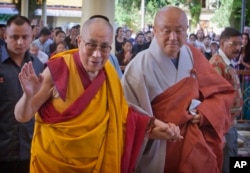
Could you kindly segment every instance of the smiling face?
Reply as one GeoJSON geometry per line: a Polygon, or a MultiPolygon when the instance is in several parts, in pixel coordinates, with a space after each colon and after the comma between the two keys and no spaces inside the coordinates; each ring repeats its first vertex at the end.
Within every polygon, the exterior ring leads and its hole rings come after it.
{"type": "Polygon", "coordinates": [[[100,70],[101,70],[108,59],[110,54],[111,47],[113,38],[113,31],[105,20],[96,18],[97,19],[92,19],[86,23],[85,24],[82,29],[81,35],[78,39],[78,43],[80,58],[83,65],[85,69],[88,73],[93,73],[97,75],[100,70]]]}
{"type": "Polygon", "coordinates": [[[154,27],[154,33],[158,43],[160,47],[164,53],[165,54],[171,58],[176,58],[182,46],[186,41],[186,32],[188,27],[187,23],[187,19],[186,15],[183,11],[176,7],[165,7],[157,13],[155,20],[154,27]]]}

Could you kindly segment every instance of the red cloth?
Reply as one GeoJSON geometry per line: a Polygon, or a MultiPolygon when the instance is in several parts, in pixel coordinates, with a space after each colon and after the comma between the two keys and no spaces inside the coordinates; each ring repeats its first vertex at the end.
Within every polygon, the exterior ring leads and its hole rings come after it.
{"type": "Polygon", "coordinates": [[[230,115],[230,110],[235,94],[233,89],[227,81],[217,74],[200,52],[191,46],[194,58],[194,68],[190,73],[196,75],[196,78],[192,77],[185,78],[173,86],[169,88],[163,93],[155,98],[152,102],[153,113],[157,118],[166,122],[171,122],[181,127],[181,133],[184,137],[183,141],[174,143],[168,142],[167,147],[165,170],[166,173],[219,173],[221,172],[223,152],[223,147],[224,143],[222,139],[224,134],[229,128],[231,124],[230,115]],[[200,99],[202,102],[197,108],[200,113],[204,116],[200,124],[192,124],[189,120],[193,117],[187,111],[192,99],[200,99]]]}
{"type": "MultiPolygon", "coordinates": [[[[56,123],[69,120],[79,115],[88,105],[94,97],[103,84],[106,79],[106,76],[103,70],[101,70],[96,79],[91,83],[86,83],[83,76],[82,78],[81,76],[82,83],[88,85],[88,86],[85,91],[78,97],[79,98],[63,112],[61,113],[55,109],[51,103],[51,100],[49,100],[43,104],[41,108],[39,109],[39,113],[44,122],[51,123],[56,123]]],[[[53,60],[48,63],[48,68],[49,68],[53,78],[54,83],[61,98],[64,100],[66,99],[67,86],[69,78],[69,71],[67,66],[63,58],[59,58],[53,60]],[[60,67],[60,71],[59,69],[54,67],[60,67]]],[[[74,58],[79,62],[79,54],[77,53],[78,54],[74,54],[74,58]]],[[[84,72],[79,72],[80,75],[84,72]]],[[[77,69],[80,70],[80,68],[77,69]]]]}
{"type": "Polygon", "coordinates": [[[126,127],[125,147],[122,158],[122,173],[131,173],[134,171],[137,159],[138,159],[139,153],[141,149],[145,135],[147,126],[149,121],[149,117],[147,116],[143,116],[143,115],[139,113],[134,111],[133,109],[129,108],[128,117],[127,116],[126,127]]]}
{"type": "MultiPolygon", "coordinates": [[[[73,104],[69,106],[66,110],[61,113],[56,110],[51,103],[51,100],[47,102],[40,108],[39,112],[40,116],[44,122],[49,123],[56,123],[66,121],[72,119],[80,114],[87,105],[92,99],[94,95],[98,90],[101,86],[106,78],[111,81],[112,80],[108,78],[114,78],[114,76],[106,76],[104,71],[100,71],[96,79],[92,82],[89,81],[86,71],[80,63],[79,55],[77,51],[74,55],[74,58],[78,72],[80,76],[82,83],[86,89],[78,98],[73,104]]],[[[138,158],[139,153],[143,144],[147,126],[149,121],[149,116],[139,113],[135,111],[130,107],[127,114],[126,124],[126,128],[124,150],[122,155],[121,164],[121,173],[132,173],[135,168],[136,162],[138,158]]],[[[66,99],[67,86],[68,88],[69,72],[68,67],[65,62],[63,58],[57,58],[49,61],[48,66],[52,75],[53,80],[61,98],[65,100],[66,99]],[[61,68],[54,68],[59,67],[61,68]]],[[[115,95],[115,99],[117,99],[121,102],[122,99],[115,95]]],[[[123,115],[116,112],[116,116],[121,116],[123,115]]],[[[122,106],[118,108],[116,109],[122,108],[122,106]]]]}

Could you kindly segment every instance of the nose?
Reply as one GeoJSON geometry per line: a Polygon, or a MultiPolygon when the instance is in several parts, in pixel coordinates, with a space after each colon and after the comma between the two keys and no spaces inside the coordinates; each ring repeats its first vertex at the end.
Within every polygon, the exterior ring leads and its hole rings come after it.
{"type": "Polygon", "coordinates": [[[172,31],[171,31],[169,39],[172,40],[176,40],[177,36],[176,32],[172,31]]]}
{"type": "Polygon", "coordinates": [[[97,47],[93,52],[92,56],[95,57],[100,57],[101,55],[100,49],[97,47]]]}
{"type": "Polygon", "coordinates": [[[18,37],[17,44],[23,44],[24,40],[21,36],[19,39],[18,37]]]}

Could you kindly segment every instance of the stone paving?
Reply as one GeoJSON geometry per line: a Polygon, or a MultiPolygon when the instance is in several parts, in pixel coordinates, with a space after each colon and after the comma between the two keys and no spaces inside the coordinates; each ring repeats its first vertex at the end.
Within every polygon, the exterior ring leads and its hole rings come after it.
{"type": "Polygon", "coordinates": [[[238,132],[238,155],[244,157],[250,157],[250,122],[245,122],[247,123],[237,123],[236,128],[237,126],[238,132]]]}

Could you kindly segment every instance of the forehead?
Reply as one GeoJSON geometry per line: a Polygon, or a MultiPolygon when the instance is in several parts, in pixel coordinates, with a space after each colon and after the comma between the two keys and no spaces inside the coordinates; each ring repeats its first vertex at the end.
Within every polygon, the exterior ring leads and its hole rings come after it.
{"type": "Polygon", "coordinates": [[[30,35],[33,33],[31,32],[32,30],[31,26],[26,23],[25,23],[22,25],[17,25],[14,23],[11,24],[11,25],[6,28],[6,32],[8,36],[8,34],[17,35],[30,35]]]}
{"type": "Polygon", "coordinates": [[[67,35],[65,33],[61,32],[56,35],[58,37],[67,35]]]}
{"type": "Polygon", "coordinates": [[[177,10],[171,9],[169,10],[163,11],[158,14],[156,21],[156,25],[163,27],[163,26],[166,27],[176,28],[181,27],[187,27],[187,18],[185,14],[177,10]]]}
{"type": "Polygon", "coordinates": [[[59,47],[64,47],[66,46],[62,43],[60,43],[56,46],[59,47]]]}
{"type": "Polygon", "coordinates": [[[30,46],[30,50],[39,50],[39,48],[35,46],[30,46]]]}
{"type": "Polygon", "coordinates": [[[240,36],[233,36],[229,38],[229,41],[236,41],[241,42],[242,41],[242,37],[240,36]]]}
{"type": "Polygon", "coordinates": [[[109,25],[105,25],[98,23],[92,23],[94,24],[90,24],[87,28],[86,26],[86,30],[85,28],[83,32],[84,37],[90,40],[90,39],[93,40],[105,42],[112,42],[113,35],[112,30],[107,26],[109,25]]]}
{"type": "Polygon", "coordinates": [[[128,46],[132,46],[132,43],[128,42],[127,41],[124,45],[128,46]]]}

